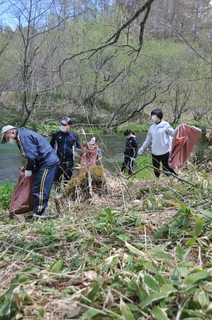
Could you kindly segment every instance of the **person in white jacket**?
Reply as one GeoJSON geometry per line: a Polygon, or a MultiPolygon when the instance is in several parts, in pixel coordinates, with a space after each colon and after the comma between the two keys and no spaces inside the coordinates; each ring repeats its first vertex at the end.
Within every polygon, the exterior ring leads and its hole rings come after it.
{"type": "Polygon", "coordinates": [[[151,113],[152,120],[154,123],[150,128],[147,134],[146,138],[144,142],[138,151],[138,155],[142,155],[145,149],[151,144],[152,152],[152,162],[154,169],[154,173],[157,178],[159,178],[161,172],[156,169],[160,169],[160,163],[162,163],[164,173],[168,176],[168,172],[172,173],[177,176],[176,170],[169,168],[168,163],[169,156],[170,150],[170,138],[175,136],[177,132],[178,128],[174,129],[171,127],[169,123],[163,120],[163,113],[161,109],[154,109],[151,113]]]}

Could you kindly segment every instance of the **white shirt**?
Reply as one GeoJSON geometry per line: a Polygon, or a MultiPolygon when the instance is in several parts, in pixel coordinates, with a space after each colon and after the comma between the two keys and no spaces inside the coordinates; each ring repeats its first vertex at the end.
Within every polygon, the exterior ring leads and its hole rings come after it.
{"type": "Polygon", "coordinates": [[[171,127],[169,123],[163,120],[161,120],[161,122],[157,124],[155,123],[151,126],[148,132],[145,140],[141,147],[138,151],[138,154],[142,154],[145,149],[151,144],[152,144],[152,154],[157,155],[161,155],[165,154],[170,151],[170,136],[173,137],[176,135],[178,128],[174,129],[171,127]]]}

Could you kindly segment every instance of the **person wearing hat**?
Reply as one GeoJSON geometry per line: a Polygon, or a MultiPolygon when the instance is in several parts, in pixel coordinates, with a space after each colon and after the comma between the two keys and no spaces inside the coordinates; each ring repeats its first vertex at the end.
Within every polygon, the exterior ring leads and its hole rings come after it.
{"type": "Polygon", "coordinates": [[[98,146],[97,151],[96,165],[100,165],[100,162],[102,158],[102,154],[100,146],[99,148],[98,139],[96,137],[92,137],[92,139],[88,142],[90,143],[88,143],[91,148],[95,145],[96,145],[98,146]]]}
{"type": "Polygon", "coordinates": [[[33,173],[35,176],[34,181],[32,186],[33,202],[33,215],[38,219],[44,218],[48,215],[46,213],[46,209],[48,202],[51,188],[54,181],[54,178],[57,166],[59,163],[59,159],[52,148],[47,140],[41,135],[33,131],[27,129],[21,128],[17,128],[11,125],[7,125],[2,128],[1,133],[2,133],[1,142],[3,144],[7,142],[18,147],[25,160],[24,166],[19,168],[20,171],[24,172],[25,177],[30,177],[33,173]]]}
{"type": "Polygon", "coordinates": [[[74,162],[74,151],[82,151],[81,147],[77,133],[71,130],[72,120],[68,117],[64,117],[60,123],[60,130],[54,133],[53,134],[51,139],[50,144],[53,148],[58,156],[60,160],[60,164],[57,169],[55,177],[55,182],[56,184],[62,181],[66,181],[70,180],[73,174],[74,162]]]}

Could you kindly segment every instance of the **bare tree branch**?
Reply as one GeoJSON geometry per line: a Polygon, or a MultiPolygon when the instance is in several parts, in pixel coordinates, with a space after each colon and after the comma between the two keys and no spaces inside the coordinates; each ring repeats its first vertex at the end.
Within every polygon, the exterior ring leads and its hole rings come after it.
{"type": "Polygon", "coordinates": [[[147,0],[144,5],[139,8],[133,16],[125,23],[107,40],[106,40],[104,44],[94,48],[82,51],[79,52],[63,60],[61,64],[59,66],[59,72],[61,77],[61,69],[65,62],[71,60],[76,57],[81,55],[90,53],[90,56],[86,57],[89,59],[90,58],[96,53],[101,50],[118,42],[120,36],[123,30],[124,30],[134,21],[138,18],[140,14],[146,10],[147,11],[145,14],[144,18],[141,22],[140,25],[139,44],[139,48],[133,51],[140,51],[143,43],[143,37],[145,24],[149,15],[152,3],[156,0],[147,0]]]}

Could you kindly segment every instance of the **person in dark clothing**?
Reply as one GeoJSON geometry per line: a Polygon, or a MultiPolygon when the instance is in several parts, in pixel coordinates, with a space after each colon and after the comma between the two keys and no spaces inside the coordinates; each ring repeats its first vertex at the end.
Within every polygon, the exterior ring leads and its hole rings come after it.
{"type": "Polygon", "coordinates": [[[21,153],[25,159],[24,166],[19,168],[20,171],[24,172],[25,178],[30,177],[33,173],[35,176],[34,181],[32,186],[33,202],[33,214],[30,218],[42,219],[47,217],[46,210],[50,194],[50,191],[53,183],[56,170],[57,166],[59,163],[59,159],[52,148],[47,140],[41,135],[33,131],[21,128],[17,128],[10,125],[8,125],[2,128],[2,134],[1,143],[3,144],[7,142],[14,145],[17,145],[21,153]]]}
{"type": "Polygon", "coordinates": [[[124,135],[127,136],[126,144],[124,154],[124,158],[121,169],[121,172],[125,172],[126,169],[128,169],[128,174],[132,174],[134,165],[135,158],[137,157],[138,147],[138,142],[137,138],[133,132],[130,130],[128,129],[124,131],[124,135]]]}
{"type": "Polygon", "coordinates": [[[58,156],[60,160],[60,164],[57,169],[57,171],[55,177],[55,182],[58,183],[62,181],[66,182],[71,179],[72,175],[73,175],[74,161],[74,152],[75,150],[80,151],[82,151],[81,147],[77,133],[71,130],[72,121],[69,117],[65,117],[61,120],[60,125],[60,130],[54,133],[51,139],[50,144],[54,149],[58,156]]]}

